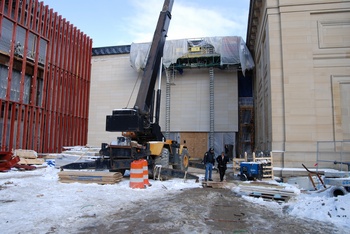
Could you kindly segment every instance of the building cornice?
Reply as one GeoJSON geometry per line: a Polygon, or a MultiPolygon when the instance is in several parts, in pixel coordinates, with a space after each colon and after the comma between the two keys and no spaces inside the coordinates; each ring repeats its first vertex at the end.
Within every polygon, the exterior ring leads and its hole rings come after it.
{"type": "Polygon", "coordinates": [[[248,47],[252,54],[254,54],[254,47],[257,34],[258,25],[259,23],[260,11],[262,4],[262,0],[250,0],[250,4],[248,20],[247,35],[246,43],[248,47]]]}

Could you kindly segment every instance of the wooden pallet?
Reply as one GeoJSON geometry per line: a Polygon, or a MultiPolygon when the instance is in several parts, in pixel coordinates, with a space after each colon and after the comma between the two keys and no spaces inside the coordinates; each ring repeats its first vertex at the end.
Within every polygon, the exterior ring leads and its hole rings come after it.
{"type": "Polygon", "coordinates": [[[122,173],[116,172],[107,172],[87,171],[62,171],[58,173],[59,179],[60,182],[65,183],[72,183],[76,182],[83,183],[89,183],[108,184],[114,184],[121,181],[123,177],[122,173]]]}
{"type": "Polygon", "coordinates": [[[258,198],[260,197],[266,200],[273,200],[279,202],[286,202],[291,198],[297,195],[292,191],[285,189],[285,187],[281,186],[275,186],[271,185],[270,187],[266,184],[262,184],[261,186],[255,185],[246,185],[240,184],[239,186],[239,190],[242,195],[245,195],[258,198]]]}
{"type": "Polygon", "coordinates": [[[18,164],[23,165],[42,165],[44,163],[44,159],[40,158],[34,158],[36,159],[30,158],[24,158],[20,157],[20,162],[19,160],[18,164]]]}

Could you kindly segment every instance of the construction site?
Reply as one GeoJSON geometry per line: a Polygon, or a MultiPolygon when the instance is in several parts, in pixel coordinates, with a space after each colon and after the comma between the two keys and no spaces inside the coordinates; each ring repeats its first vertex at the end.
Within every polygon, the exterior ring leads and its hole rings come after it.
{"type": "MultiPolygon", "coordinates": [[[[323,211],[338,218],[329,225],[320,224],[300,226],[300,232],[325,230],[341,233],[348,228],[341,217],[348,219],[347,209],[343,209],[343,202],[349,198],[350,186],[349,170],[350,166],[350,62],[346,54],[350,53],[349,23],[350,1],[305,1],[301,4],[291,0],[277,1],[250,0],[247,36],[219,36],[167,40],[168,27],[171,23],[174,0],[165,0],[151,42],[101,47],[93,47],[93,40],[53,9],[38,0],[0,0],[0,173],[0,192],[13,189],[13,193],[4,193],[3,203],[11,203],[18,200],[13,184],[22,186],[18,172],[46,178],[57,190],[77,185],[84,195],[90,193],[89,186],[106,186],[116,186],[119,192],[136,197],[134,189],[143,191],[171,187],[176,184],[190,190],[187,198],[198,195],[197,202],[206,196],[218,196],[225,189],[225,207],[235,201],[239,205],[222,213],[214,210],[219,201],[212,203],[205,217],[198,217],[204,225],[196,231],[201,233],[218,229],[211,222],[229,222],[222,231],[242,230],[246,233],[257,233],[258,223],[249,228],[250,213],[246,208],[244,199],[258,199],[287,207],[291,204],[289,216],[298,209],[294,202],[302,199],[306,195],[322,194],[336,203],[339,212],[323,211]],[[213,181],[207,181],[203,158],[209,148],[214,148],[214,155],[218,156],[223,152],[228,159],[225,180],[219,182],[219,171],[214,162],[213,181]],[[232,212],[241,205],[242,213],[232,212]]],[[[95,221],[101,228],[95,228],[90,222],[82,223],[79,230],[85,233],[116,230],[133,231],[131,222],[136,216],[123,223],[110,225],[95,221]]],[[[94,219],[99,212],[95,205],[75,217],[80,223],[81,217],[94,219]]],[[[183,231],[187,232],[197,224],[188,221],[189,228],[182,230],[180,225],[166,225],[159,230],[183,231]]],[[[145,232],[152,230],[162,217],[151,214],[145,232]]],[[[269,220],[278,219],[279,213],[260,210],[269,220]]],[[[65,231],[60,225],[52,225],[44,231],[65,231]]],[[[181,211],[186,219],[191,216],[185,205],[181,211]]],[[[168,209],[172,199],[164,199],[161,205],[168,209]]],[[[44,188],[37,198],[52,193],[44,188]]],[[[135,213],[139,212],[134,204],[126,207],[135,213]]],[[[85,208],[85,201],[80,201],[79,195],[75,200],[85,208]]],[[[289,225],[274,229],[277,234],[289,225]]],[[[292,223],[300,225],[302,221],[287,219],[292,223]]],[[[114,208],[124,209],[119,202],[114,208]]]]}

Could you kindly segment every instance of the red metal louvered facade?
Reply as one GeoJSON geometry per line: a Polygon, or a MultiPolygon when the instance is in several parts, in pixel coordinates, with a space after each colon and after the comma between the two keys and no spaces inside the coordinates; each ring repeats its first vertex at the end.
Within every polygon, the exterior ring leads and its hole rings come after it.
{"type": "Polygon", "coordinates": [[[8,151],[14,149],[31,149],[40,153],[47,152],[61,152],[63,146],[83,145],[87,144],[88,118],[91,66],[92,40],[86,35],[47,6],[37,0],[0,0],[0,132],[0,151],[8,151]]]}

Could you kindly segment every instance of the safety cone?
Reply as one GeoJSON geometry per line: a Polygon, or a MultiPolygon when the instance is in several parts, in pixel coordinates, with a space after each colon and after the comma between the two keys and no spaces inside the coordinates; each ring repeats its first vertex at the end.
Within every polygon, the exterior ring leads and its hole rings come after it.
{"type": "Polygon", "coordinates": [[[130,176],[130,180],[129,187],[134,189],[136,188],[143,189],[146,187],[144,182],[143,167],[144,163],[140,160],[136,160],[131,163],[130,176]]]}
{"type": "Polygon", "coordinates": [[[151,183],[149,181],[148,169],[148,165],[147,160],[143,159],[141,160],[143,164],[143,176],[144,184],[147,186],[151,186],[151,183]]]}

